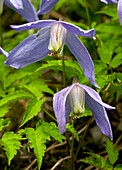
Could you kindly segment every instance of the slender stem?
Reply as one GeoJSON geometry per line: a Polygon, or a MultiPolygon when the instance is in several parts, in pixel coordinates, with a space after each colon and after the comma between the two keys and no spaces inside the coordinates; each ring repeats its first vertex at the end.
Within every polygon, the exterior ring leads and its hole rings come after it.
{"type": "Polygon", "coordinates": [[[63,86],[64,88],[66,84],[65,79],[65,68],[64,55],[62,55],[62,62],[63,72],[62,76],[63,82],[63,86]]]}
{"type": "Polygon", "coordinates": [[[55,121],[57,120],[47,111],[44,107],[43,108],[42,106],[42,110],[50,117],[55,121]]]}
{"type": "Polygon", "coordinates": [[[2,32],[2,18],[0,13],[0,45],[1,47],[3,43],[2,32]]]}
{"type": "MultiPolygon", "coordinates": [[[[71,150],[71,170],[75,170],[75,166],[74,161],[75,161],[74,156],[74,135],[72,133],[72,137],[71,150]]],[[[74,123],[72,119],[72,126],[74,126],[74,123]]]]}
{"type": "Polygon", "coordinates": [[[85,8],[88,21],[89,26],[91,29],[91,22],[89,12],[87,4],[87,0],[85,0],[85,8]]]}

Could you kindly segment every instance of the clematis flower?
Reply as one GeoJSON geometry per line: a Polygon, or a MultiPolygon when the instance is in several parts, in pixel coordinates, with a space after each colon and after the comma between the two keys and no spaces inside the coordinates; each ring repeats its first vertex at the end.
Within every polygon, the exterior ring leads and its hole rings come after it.
{"type": "Polygon", "coordinates": [[[38,15],[48,13],[53,7],[56,3],[57,2],[59,1],[57,0],[42,0],[42,2],[39,9],[38,14],[37,12],[38,15]]]}
{"type": "Polygon", "coordinates": [[[92,112],[93,114],[97,125],[100,129],[103,134],[107,136],[112,140],[113,140],[112,132],[110,123],[106,112],[105,108],[110,109],[115,109],[115,108],[107,104],[102,102],[101,98],[97,92],[91,88],[87,86],[78,83],[74,83],[68,87],[56,93],[55,94],[53,98],[53,107],[54,111],[58,124],[59,129],[61,134],[65,132],[66,128],[66,123],[68,122],[69,116],[71,111],[75,113],[83,113],[85,110],[85,104],[87,105],[92,112]]]}
{"type": "Polygon", "coordinates": [[[34,8],[30,2],[29,0],[0,0],[0,5],[1,5],[0,9],[0,13],[2,13],[3,6],[3,2],[4,3],[9,7],[18,13],[22,16],[29,22],[38,20],[38,18],[36,12],[34,8]]]}
{"type": "Polygon", "coordinates": [[[118,16],[121,24],[122,24],[122,0],[116,1],[118,0],[100,0],[103,2],[107,4],[112,3],[110,4],[118,3],[117,8],[118,12],[118,16]]]}
{"type": "Polygon", "coordinates": [[[55,55],[61,56],[63,52],[64,42],[68,46],[71,52],[76,58],[83,69],[84,71],[85,76],[90,80],[92,84],[98,87],[95,81],[94,72],[94,66],[91,58],[87,50],[80,40],[78,38],[75,34],[82,36],[94,38],[94,31],[93,29],[86,31],[72,24],[63,21],[49,20],[39,20],[41,21],[32,22],[25,24],[17,26],[10,26],[13,28],[18,31],[25,30],[42,28],[40,31],[35,34],[31,35],[23,41],[6,55],[5,54],[2,49],[1,51],[7,58],[6,62],[4,63],[7,65],[18,69],[26,66],[34,62],[38,61],[42,59],[48,55],[55,55]]]}

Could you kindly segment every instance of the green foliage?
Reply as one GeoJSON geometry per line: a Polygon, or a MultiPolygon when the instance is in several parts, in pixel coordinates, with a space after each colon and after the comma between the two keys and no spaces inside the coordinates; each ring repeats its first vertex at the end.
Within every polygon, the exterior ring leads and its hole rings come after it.
{"type": "MultiPolygon", "coordinates": [[[[89,152],[90,153],[86,153],[90,155],[90,157],[87,157],[81,160],[82,162],[90,164],[94,166],[94,167],[101,168],[105,170],[112,170],[113,168],[114,163],[117,161],[119,153],[118,155],[118,151],[113,144],[113,142],[108,139],[107,138],[106,145],[106,151],[108,155],[108,160],[107,160],[102,156],[101,156],[98,154],[91,153],[89,152]]],[[[121,167],[121,165],[117,165],[115,169],[117,169],[117,167],[121,167]]]]}
{"type": "Polygon", "coordinates": [[[59,131],[53,122],[52,123],[48,123],[43,121],[40,121],[37,125],[37,127],[35,131],[33,128],[26,128],[25,131],[27,138],[28,138],[30,147],[34,149],[34,152],[37,158],[38,165],[38,169],[40,170],[41,165],[42,163],[42,159],[44,155],[44,153],[46,149],[46,144],[45,146],[46,140],[50,140],[50,137],[53,137],[54,139],[60,141],[58,142],[62,142],[62,139],[64,139],[64,136],[60,134],[59,135],[59,131]]]}
{"type": "Polygon", "coordinates": [[[66,126],[67,131],[68,131],[73,134],[77,141],[79,141],[79,136],[77,132],[71,124],[67,123],[66,126]]]}
{"type": "Polygon", "coordinates": [[[10,119],[8,118],[5,119],[1,118],[0,119],[0,132],[6,125],[7,127],[10,123],[10,119]]]}
{"type": "Polygon", "coordinates": [[[42,104],[47,100],[44,98],[40,100],[35,99],[37,98],[32,98],[29,102],[25,113],[22,121],[21,126],[22,126],[28,121],[39,113],[41,110],[42,104]]]}
{"type": "Polygon", "coordinates": [[[109,160],[112,165],[117,161],[119,153],[118,152],[117,147],[116,149],[112,142],[108,139],[106,143],[106,152],[107,150],[109,160]]]}
{"type": "Polygon", "coordinates": [[[6,154],[8,159],[8,163],[10,166],[11,161],[17,153],[17,150],[21,149],[20,148],[20,141],[18,141],[22,139],[21,138],[20,134],[14,134],[14,132],[6,132],[5,134],[4,132],[4,136],[3,134],[1,141],[0,139],[0,143],[3,147],[3,148],[6,152],[6,154]]]}

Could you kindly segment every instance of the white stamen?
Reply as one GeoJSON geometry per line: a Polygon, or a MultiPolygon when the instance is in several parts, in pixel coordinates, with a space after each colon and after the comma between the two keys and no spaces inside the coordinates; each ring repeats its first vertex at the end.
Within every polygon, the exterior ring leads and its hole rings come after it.
{"type": "Polygon", "coordinates": [[[73,112],[76,113],[83,113],[85,110],[85,92],[82,88],[77,85],[75,85],[71,90],[69,94],[70,99],[73,112]]]}
{"type": "Polygon", "coordinates": [[[50,34],[50,38],[48,48],[50,50],[53,52],[57,52],[57,53],[60,57],[62,54],[65,41],[66,37],[67,31],[60,23],[58,23],[54,24],[51,28],[50,34]]]}

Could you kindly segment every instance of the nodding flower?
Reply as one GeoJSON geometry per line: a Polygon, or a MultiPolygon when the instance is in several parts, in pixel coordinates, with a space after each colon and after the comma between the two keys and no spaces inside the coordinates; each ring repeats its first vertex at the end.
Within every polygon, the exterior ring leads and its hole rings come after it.
{"type": "Polygon", "coordinates": [[[74,25],[67,22],[62,21],[50,20],[37,20],[39,21],[31,22],[26,24],[20,25],[16,25],[10,26],[14,29],[19,31],[23,30],[36,29],[43,28],[40,30],[35,34],[29,36],[6,55],[7,51],[5,54],[3,49],[0,50],[6,57],[7,55],[7,59],[5,62],[6,65],[16,68],[21,68],[40,60],[44,58],[49,54],[49,56],[53,56],[51,55],[56,54],[60,57],[63,53],[64,44],[66,44],[79,63],[83,69],[85,75],[90,81],[94,86],[98,87],[98,86],[95,81],[94,70],[94,65],[90,55],[87,49],[86,48],[79,39],[77,35],[87,37],[94,38],[94,33],[95,33],[94,29],[86,30],[84,30],[74,25]]]}
{"type": "Polygon", "coordinates": [[[77,114],[79,113],[83,113],[85,110],[85,103],[92,112],[93,114],[97,125],[101,131],[101,132],[107,136],[112,140],[113,140],[112,130],[105,108],[108,109],[115,109],[115,108],[103,102],[102,102],[101,98],[97,92],[91,88],[82,84],[76,83],[73,84],[54,94],[53,101],[53,107],[54,111],[57,121],[59,129],[61,134],[65,132],[66,128],[66,123],[68,122],[70,113],[72,112],[77,114]]]}

